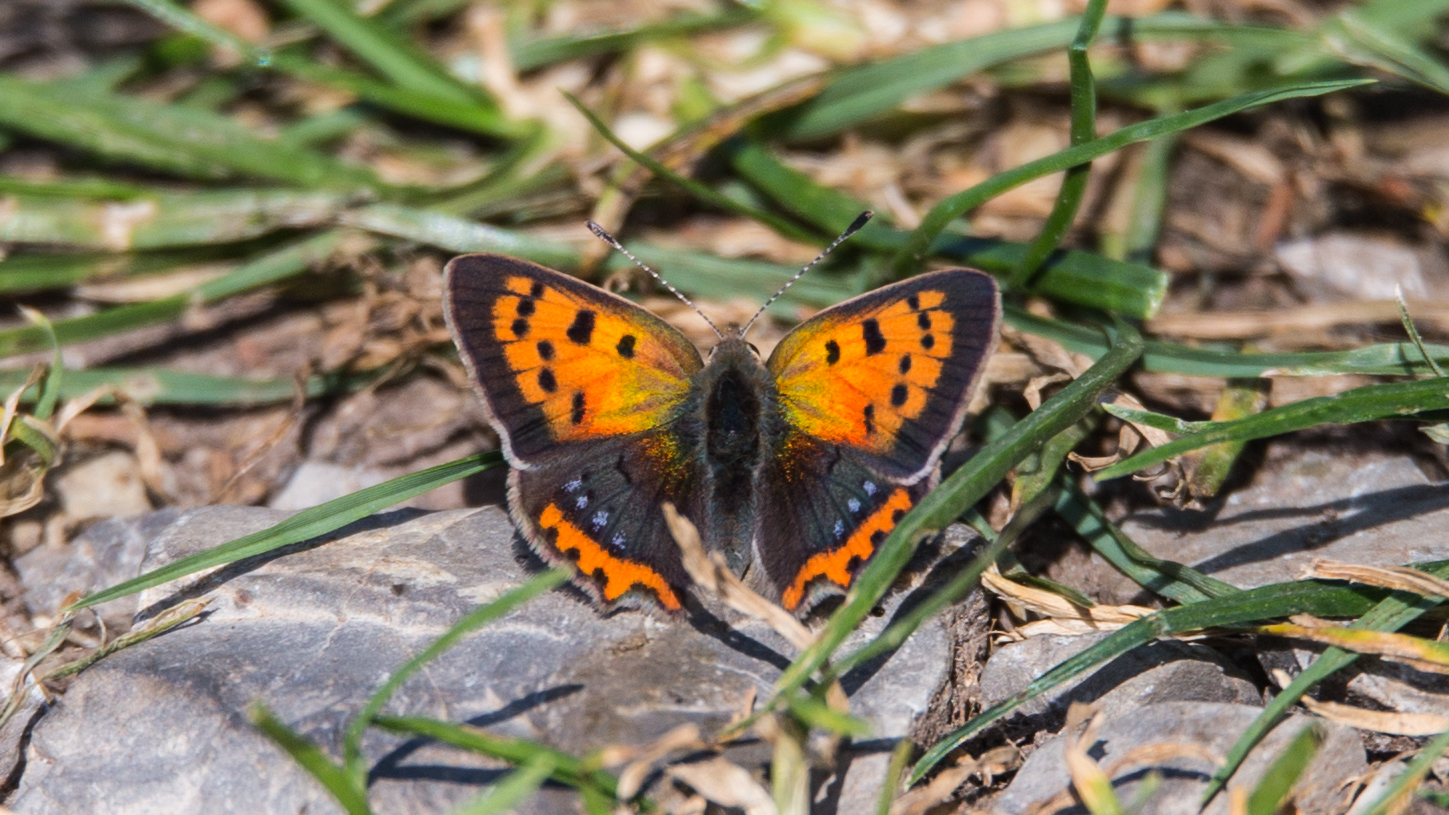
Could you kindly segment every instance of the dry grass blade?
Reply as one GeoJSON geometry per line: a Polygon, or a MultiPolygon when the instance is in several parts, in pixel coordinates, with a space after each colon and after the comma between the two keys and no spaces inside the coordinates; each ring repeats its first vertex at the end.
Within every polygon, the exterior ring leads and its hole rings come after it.
{"type": "Polygon", "coordinates": [[[1260,634],[1312,641],[1334,646],[1358,653],[1373,654],[1405,663],[1422,670],[1449,675],[1449,643],[1443,643],[1403,634],[1356,629],[1334,625],[1302,615],[1292,619],[1296,622],[1261,626],[1254,629],[1260,634]]]}
{"type": "Polygon", "coordinates": [[[1059,595],[1046,590],[1017,583],[1002,576],[993,564],[981,577],[982,585],[1011,605],[1046,616],[1057,622],[1080,623],[1094,630],[1109,630],[1119,628],[1152,613],[1153,609],[1131,605],[1082,607],[1059,595]]]}
{"type": "Polygon", "coordinates": [[[1104,715],[1095,708],[1074,703],[1068,713],[1067,731],[1073,730],[1085,717],[1086,722],[1077,738],[1068,740],[1064,747],[1064,760],[1076,794],[1088,811],[1096,815],[1121,812],[1109,776],[1089,757],[1088,750],[1095,744],[1097,732],[1104,721],[1104,715]]]}
{"type": "Polygon", "coordinates": [[[1334,702],[1315,700],[1305,695],[1300,701],[1309,711],[1329,721],[1372,732],[1415,737],[1432,736],[1449,731],[1449,717],[1428,713],[1405,713],[1394,711],[1374,711],[1334,702]]]}
{"type": "MultiPolygon", "coordinates": [[[[1277,309],[1265,311],[1220,311],[1203,313],[1162,315],[1147,321],[1146,328],[1154,334],[1205,340],[1239,340],[1275,335],[1297,334],[1301,336],[1311,336],[1343,326],[1394,323],[1399,321],[1398,303],[1391,300],[1379,300],[1296,306],[1291,309],[1277,309]]],[[[1415,304],[1415,318],[1441,332],[1449,327],[1449,302],[1420,302],[1415,304]]]]}
{"type": "Polygon", "coordinates": [[[988,751],[978,758],[965,756],[953,766],[941,772],[927,784],[913,789],[900,796],[891,806],[890,815],[922,815],[949,800],[953,793],[973,775],[980,775],[983,786],[990,786],[994,776],[1017,769],[1024,760],[1021,751],[1013,745],[1005,745],[988,751]]]}
{"type": "Polygon", "coordinates": [[[0,416],[0,466],[4,465],[6,461],[4,451],[5,443],[9,441],[10,435],[10,429],[18,414],[20,400],[23,394],[42,379],[48,369],[46,363],[36,363],[32,368],[23,385],[14,390],[5,400],[3,412],[0,416]]]}
{"type": "Polygon", "coordinates": [[[667,501],[663,506],[666,522],[673,537],[682,550],[684,565],[695,585],[716,597],[735,610],[768,623],[778,633],[798,649],[804,650],[814,643],[815,635],[786,610],[750,589],[721,562],[705,553],[697,528],[667,501]]]}
{"type": "Polygon", "coordinates": [[[106,656],[154,637],[180,626],[201,614],[214,598],[206,597],[187,600],[165,611],[143,625],[98,648],[86,656],[60,666],[39,677],[40,681],[60,678],[78,673],[106,656]]]}
{"type": "Polygon", "coordinates": [[[1398,566],[1379,567],[1319,559],[1312,562],[1309,577],[1325,579],[1343,580],[1395,590],[1407,591],[1428,597],[1437,597],[1449,599],[1449,581],[1411,568],[1398,566]]]}
{"type": "Polygon", "coordinates": [[[671,766],[665,771],[668,776],[687,785],[707,800],[720,806],[741,809],[748,815],[777,815],[777,808],[768,791],[744,768],[721,757],[717,756],[703,761],[671,766]]]}

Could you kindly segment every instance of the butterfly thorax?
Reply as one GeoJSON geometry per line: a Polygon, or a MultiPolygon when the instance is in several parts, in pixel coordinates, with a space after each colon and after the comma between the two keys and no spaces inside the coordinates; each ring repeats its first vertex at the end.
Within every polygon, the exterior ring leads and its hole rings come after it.
{"type": "Polygon", "coordinates": [[[757,481],[767,457],[772,450],[778,422],[777,396],[774,382],[751,347],[740,338],[729,336],[715,348],[706,367],[695,382],[692,424],[700,439],[696,454],[703,459],[705,482],[703,508],[708,514],[702,529],[706,538],[724,553],[731,566],[741,571],[748,559],[748,546],[753,533],[757,481]]]}

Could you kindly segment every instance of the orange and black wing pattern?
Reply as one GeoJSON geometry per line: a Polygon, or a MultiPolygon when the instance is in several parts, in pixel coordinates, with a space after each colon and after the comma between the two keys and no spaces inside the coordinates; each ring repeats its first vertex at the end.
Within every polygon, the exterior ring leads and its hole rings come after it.
{"type": "Polygon", "coordinates": [[[522,469],[560,445],[641,432],[669,421],[687,398],[691,377],[703,366],[697,351],[684,336],[660,319],[628,301],[563,274],[532,263],[500,255],[478,254],[455,257],[446,267],[445,316],[511,464],[522,469]]]}
{"type": "Polygon", "coordinates": [[[882,288],[823,311],[794,330],[777,346],[766,366],[776,379],[783,417],[792,428],[816,439],[858,451],[875,469],[908,483],[928,475],[947,441],[958,431],[975,383],[997,339],[1000,311],[998,287],[990,275],[966,269],[953,269],[926,274],[882,288]]]}
{"type": "Polygon", "coordinates": [[[466,255],[450,261],[446,271],[445,316],[513,470],[509,477],[509,509],[522,535],[547,562],[575,566],[578,585],[603,605],[628,604],[633,598],[677,612],[688,578],[659,508],[663,501],[688,506],[693,495],[689,468],[671,427],[690,397],[691,378],[703,365],[693,345],[668,324],[630,302],[537,264],[497,255],[466,255]]]}
{"type": "Polygon", "coordinates": [[[998,287],[989,275],[963,268],[926,274],[871,292],[819,313],[789,334],[776,348],[766,366],[776,379],[781,416],[788,428],[766,466],[759,507],[760,524],[755,537],[755,554],[788,609],[796,610],[808,597],[811,587],[846,588],[899,520],[934,483],[939,457],[964,420],[971,394],[998,336],[1000,309],[998,287]]]}

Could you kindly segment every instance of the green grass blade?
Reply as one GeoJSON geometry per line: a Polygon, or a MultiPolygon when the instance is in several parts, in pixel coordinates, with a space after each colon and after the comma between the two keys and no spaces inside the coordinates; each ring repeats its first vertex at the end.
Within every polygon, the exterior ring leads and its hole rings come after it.
{"type": "Polygon", "coordinates": [[[509,120],[493,106],[481,105],[475,99],[460,101],[389,85],[355,73],[334,68],[286,53],[278,53],[254,46],[231,33],[202,19],[172,0],[127,0],[164,23],[219,47],[239,54],[255,67],[280,71],[304,80],[348,91],[367,101],[397,112],[437,123],[484,134],[506,137],[520,135],[523,126],[509,120]]]}
{"type": "Polygon", "coordinates": [[[525,763],[499,783],[487,794],[454,810],[452,815],[500,815],[514,810],[540,788],[554,772],[556,768],[551,756],[541,755],[525,763]]]}
{"type": "MultiPolygon", "coordinates": [[[[1313,580],[1265,586],[1190,605],[1165,610],[1128,624],[1086,650],[1056,666],[1013,696],[983,712],[933,746],[914,767],[910,780],[913,785],[969,738],[1013,711],[1022,704],[1092,668],[1156,638],[1180,632],[1232,625],[1304,613],[1320,616],[1359,616],[1365,614],[1385,594],[1382,590],[1328,585],[1313,580]]],[[[1449,564],[1438,564],[1443,569],[1449,574],[1449,564]]]]}
{"type": "Polygon", "coordinates": [[[1227,596],[1239,591],[1236,587],[1179,563],[1157,558],[1142,548],[1107,518],[1095,501],[1081,491],[1074,478],[1065,476],[1057,478],[1061,491],[1055,506],[1056,513],[1076,530],[1099,554],[1116,568],[1143,587],[1161,596],[1186,604],[1227,596]]]}
{"type": "MultiPolygon", "coordinates": [[[[1433,373],[1412,342],[1379,344],[1346,351],[1287,353],[1242,353],[1230,350],[1217,350],[1149,340],[1146,344],[1142,362],[1143,370],[1220,378],[1255,377],[1266,375],[1311,376],[1346,374],[1409,376],[1433,373]]],[[[1004,318],[1008,324],[1022,331],[1055,340],[1071,351],[1098,358],[1107,350],[1107,344],[1100,332],[1093,328],[1037,316],[1009,304],[1004,307],[1004,318]]],[[[1431,345],[1427,348],[1441,364],[1449,364],[1449,346],[1431,345]]]]}
{"type": "Polygon", "coordinates": [[[815,242],[819,237],[785,219],[730,198],[701,183],[677,174],[657,160],[632,148],[616,136],[603,121],[574,96],[565,91],[564,96],[591,124],[597,132],[632,160],[658,176],[671,182],[699,200],[727,212],[731,212],[765,224],[785,236],[804,242],[815,242]]]}
{"type": "Polygon", "coordinates": [[[461,104],[492,105],[491,99],[478,87],[466,85],[449,74],[426,53],[393,33],[376,21],[356,14],[348,7],[334,0],[282,0],[283,4],[314,23],[356,56],[405,89],[461,104]]]}
{"type": "Polygon", "coordinates": [[[1247,804],[1247,815],[1274,815],[1285,800],[1301,775],[1317,754],[1324,738],[1318,723],[1312,722],[1301,730],[1298,734],[1274,760],[1249,797],[1247,804]]]}
{"type": "Polygon", "coordinates": [[[1122,128],[1104,137],[1071,147],[996,175],[989,179],[941,201],[930,210],[891,262],[893,276],[902,277],[918,269],[924,261],[932,243],[950,222],[1006,191],[1034,179],[1100,158],[1130,144],[1182,131],[1241,111],[1287,99],[1316,96],[1370,84],[1373,80],[1349,80],[1293,84],[1249,93],[1182,113],[1160,117],[1122,128]]]}
{"type": "Polygon", "coordinates": [[[458,643],[461,639],[486,624],[503,616],[532,599],[566,582],[572,572],[567,569],[555,569],[540,574],[489,603],[471,611],[425,648],[391,674],[387,680],[372,696],[362,710],[349,724],[344,735],[344,763],[358,784],[365,784],[367,771],[361,750],[362,736],[377,714],[405,682],[430,662],[458,643]]]}
{"type": "MultiPolygon", "coordinates": [[[[108,252],[90,252],[58,254],[45,252],[15,253],[0,261],[0,293],[30,292],[64,288],[94,279],[116,279],[160,273],[181,267],[229,260],[251,247],[223,246],[188,247],[183,249],[120,253],[108,252]]],[[[263,245],[270,245],[273,241],[263,241],[263,245]]]]}
{"type": "Polygon", "coordinates": [[[759,13],[754,8],[729,8],[720,14],[682,13],[669,20],[628,30],[564,36],[518,43],[511,46],[512,62],[517,71],[526,72],[560,62],[619,52],[633,48],[644,43],[737,27],[759,20],[759,13]]]}
{"type": "Polygon", "coordinates": [[[1330,423],[1337,424],[1410,417],[1415,413],[1449,408],[1449,380],[1435,379],[1368,385],[1330,396],[1306,399],[1237,420],[1207,423],[1205,429],[1135,455],[1101,470],[1095,475],[1098,480],[1116,478],[1162,462],[1188,451],[1219,443],[1248,441],[1330,423]]]}
{"type": "MultiPolygon", "coordinates": [[[[79,370],[68,370],[58,389],[59,399],[74,399],[102,387],[115,388],[140,405],[183,405],[244,407],[290,402],[298,389],[292,378],[256,379],[207,375],[158,367],[102,367],[79,370]]],[[[333,373],[308,377],[303,386],[307,398],[354,390],[374,381],[373,373],[351,374],[333,373]]],[[[8,392],[23,385],[28,371],[0,371],[0,391],[8,392]]],[[[32,403],[38,400],[36,387],[22,395],[22,403],[32,403]]],[[[102,398],[98,404],[114,404],[114,399],[102,398]]]]}
{"type": "Polygon", "coordinates": [[[503,463],[501,453],[489,452],[474,455],[399,477],[302,511],[274,526],[184,558],[107,589],[89,595],[75,604],[74,608],[84,608],[132,594],[211,567],[228,564],[323,535],[376,512],[445,484],[488,470],[503,463]]]}
{"type": "MultiPolygon", "coordinates": [[[[1106,7],[1105,0],[1091,0],[1083,14],[1078,31],[1068,51],[1071,93],[1070,141],[1072,145],[1086,144],[1096,138],[1097,91],[1087,52],[1099,29],[1106,7]]],[[[1053,208],[1038,235],[1008,279],[1008,288],[1016,290],[1026,288],[1044,261],[1057,249],[1075,217],[1085,193],[1090,171],[1089,163],[1067,168],[1053,208]]]]}
{"type": "Polygon", "coordinates": [[[279,720],[264,704],[257,702],[249,711],[249,719],[259,730],[293,758],[297,763],[326,789],[348,815],[371,815],[365,789],[354,786],[342,767],[335,764],[318,745],[293,730],[279,720]]]}
{"type": "Polygon", "coordinates": [[[569,267],[578,263],[579,252],[568,244],[549,240],[431,210],[388,204],[375,204],[346,212],[339,219],[340,223],[373,232],[420,242],[455,252],[489,252],[506,254],[534,261],[548,266],[569,267]]]}
{"type": "Polygon", "coordinates": [[[522,765],[541,757],[546,757],[553,761],[555,768],[550,777],[554,780],[570,786],[591,788],[606,793],[612,800],[617,794],[617,780],[607,772],[591,768],[577,757],[525,739],[494,735],[477,728],[421,717],[378,716],[375,720],[376,725],[392,732],[429,738],[457,747],[522,765]]]}
{"type": "MultiPolygon", "coordinates": [[[[239,293],[275,283],[303,272],[313,263],[326,257],[341,243],[341,232],[331,231],[300,240],[247,263],[220,278],[205,283],[191,292],[147,302],[117,307],[91,315],[55,321],[54,326],[57,341],[63,346],[114,335],[119,332],[180,318],[197,303],[208,303],[239,293]]],[[[43,350],[49,346],[46,331],[35,326],[0,330],[0,357],[43,350]]]]}
{"type": "Polygon", "coordinates": [[[269,141],[230,118],[199,109],[160,103],[134,95],[110,94],[78,95],[45,83],[28,81],[11,75],[0,75],[0,126],[70,146],[105,159],[126,162],[188,178],[211,180],[237,175],[278,181],[289,186],[346,190],[384,189],[384,185],[366,168],[344,164],[324,154],[269,141]]]}
{"type": "MultiPolygon", "coordinates": [[[[1078,19],[1069,19],[1038,26],[1007,30],[927,48],[878,63],[843,71],[815,98],[785,121],[781,137],[797,140],[818,140],[893,110],[910,97],[945,87],[975,73],[1018,58],[1066,49],[1079,29],[1078,19]]],[[[1221,42],[1230,45],[1249,44],[1281,50],[1303,43],[1313,43],[1312,35],[1261,26],[1219,24],[1213,20],[1177,13],[1167,13],[1137,18],[1107,17],[1102,25],[1108,39],[1117,43],[1157,39],[1181,39],[1221,42]]]]}
{"type": "MultiPolygon", "coordinates": [[[[1333,674],[1357,660],[1360,655],[1331,645],[1268,703],[1247,729],[1238,738],[1225,756],[1224,764],[1212,775],[1202,801],[1207,802],[1223,788],[1253,748],[1288,712],[1309,690],[1333,674]]],[[[1440,600],[1404,592],[1396,592],[1389,595],[1362,614],[1348,627],[1359,630],[1390,632],[1397,631],[1438,605],[1440,600]]],[[[1436,576],[1449,576],[1449,569],[1441,565],[1436,569],[1423,569],[1436,576]]]]}
{"type": "Polygon", "coordinates": [[[914,553],[920,540],[941,530],[988,493],[1011,468],[1050,439],[1082,418],[1095,404],[1096,397],[1141,356],[1141,337],[1129,326],[1119,323],[1116,345],[1099,362],[1011,429],[1007,435],[982,447],[980,451],[908,512],[861,571],[843,604],[820,631],[817,642],[800,654],[775,683],[776,698],[792,696],[827,660],[884,595],[914,553]]]}
{"type": "MultiPolygon", "coordinates": [[[[1168,275],[1147,266],[1114,260],[1090,253],[1072,250],[1055,252],[1045,260],[1034,282],[1033,291],[1047,297],[1140,318],[1155,314],[1167,292],[1168,275]]],[[[757,144],[741,142],[729,146],[733,169],[779,206],[816,226],[824,234],[838,234],[862,211],[869,208],[865,203],[837,190],[819,185],[806,175],[788,167],[757,144]]],[[[1008,274],[1022,263],[1029,248],[1025,244],[956,235],[943,235],[931,246],[931,253],[992,273],[1008,274]]],[[[852,243],[869,249],[894,252],[904,245],[910,234],[887,226],[884,217],[878,217],[852,238],[852,243]]],[[[875,283],[888,282],[889,278],[878,274],[875,283]]],[[[1093,332],[1095,339],[1103,342],[1100,332],[1093,332]]]]}
{"type": "MultiPolygon", "coordinates": [[[[0,240],[16,243],[35,243],[117,251],[238,242],[258,237],[281,228],[298,228],[328,223],[349,201],[349,195],[323,191],[234,188],[223,190],[176,193],[152,192],[123,203],[40,196],[10,196],[8,205],[0,216],[0,240]]],[[[0,265],[0,275],[8,264],[0,265]]]]}

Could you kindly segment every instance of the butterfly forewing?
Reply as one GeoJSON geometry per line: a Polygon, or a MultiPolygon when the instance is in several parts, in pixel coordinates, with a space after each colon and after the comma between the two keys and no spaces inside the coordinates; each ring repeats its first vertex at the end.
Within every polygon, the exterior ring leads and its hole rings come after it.
{"type": "Polygon", "coordinates": [[[556,445],[645,431],[670,420],[688,394],[690,378],[703,366],[696,350],[682,335],[655,316],[624,299],[538,265],[508,257],[482,254],[457,257],[446,267],[445,316],[513,465],[524,467],[556,445]]]}
{"type": "Polygon", "coordinates": [[[776,378],[783,418],[792,427],[812,437],[852,449],[882,473],[908,482],[921,479],[931,470],[945,443],[957,432],[974,385],[997,336],[1000,309],[997,286],[991,276],[962,268],[922,275],[872,292],[825,310],[797,328],[777,346],[767,365],[776,378]]]}

